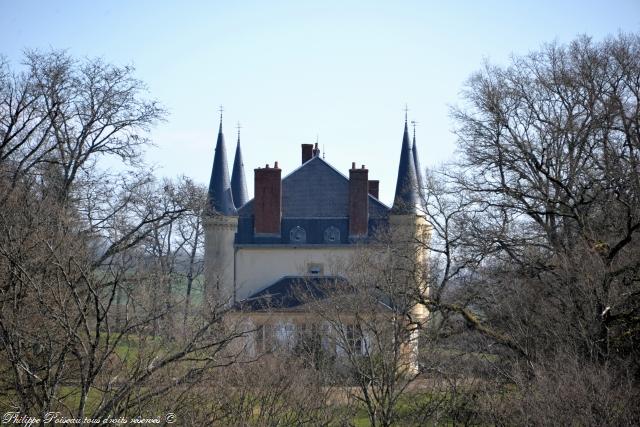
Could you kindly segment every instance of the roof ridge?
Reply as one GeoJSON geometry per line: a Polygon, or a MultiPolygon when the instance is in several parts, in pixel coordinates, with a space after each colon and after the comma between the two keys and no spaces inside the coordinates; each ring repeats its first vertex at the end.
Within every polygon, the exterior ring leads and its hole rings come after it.
{"type": "Polygon", "coordinates": [[[285,279],[304,279],[308,278],[329,279],[337,279],[348,280],[344,276],[335,274],[337,275],[320,275],[316,276],[310,275],[305,276],[301,275],[288,275],[282,276],[272,282],[268,285],[266,285],[259,289],[254,292],[245,299],[257,298],[259,294],[267,290],[271,287],[277,284],[285,279]]]}
{"type": "Polygon", "coordinates": [[[343,174],[337,169],[325,160],[318,156],[316,156],[311,158],[311,159],[300,165],[292,171],[283,177],[282,180],[283,181],[288,178],[292,175],[306,166],[313,163],[316,159],[321,162],[327,166],[348,182],[348,177],[343,174]]]}

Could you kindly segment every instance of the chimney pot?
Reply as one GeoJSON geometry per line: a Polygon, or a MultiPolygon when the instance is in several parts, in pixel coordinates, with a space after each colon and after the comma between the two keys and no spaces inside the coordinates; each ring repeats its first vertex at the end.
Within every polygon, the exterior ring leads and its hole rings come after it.
{"type": "Polygon", "coordinates": [[[275,169],[278,169],[278,161],[275,161],[274,166],[275,169]]]}
{"type": "Polygon", "coordinates": [[[352,166],[351,169],[355,169],[356,168],[355,163],[356,162],[352,162],[352,166]]]}

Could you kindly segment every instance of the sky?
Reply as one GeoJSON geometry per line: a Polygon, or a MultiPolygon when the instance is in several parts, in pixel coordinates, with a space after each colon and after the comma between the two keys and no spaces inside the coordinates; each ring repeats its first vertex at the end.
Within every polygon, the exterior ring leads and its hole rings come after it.
{"type": "Polygon", "coordinates": [[[450,108],[461,103],[465,81],[487,61],[500,65],[507,64],[511,54],[525,54],[548,42],[566,43],[583,33],[600,40],[617,32],[640,32],[640,0],[564,1],[560,0],[480,1],[263,1],[68,1],[0,0],[0,52],[16,65],[20,63],[23,49],[65,49],[75,57],[101,58],[116,65],[134,65],[136,77],[148,84],[149,96],[160,101],[169,113],[166,121],[157,125],[150,134],[156,146],[148,150],[146,159],[156,167],[157,176],[186,175],[206,185],[209,181],[219,120],[218,106],[224,105],[223,125],[230,168],[236,145],[236,123],[241,122],[241,141],[249,193],[253,195],[253,169],[278,161],[284,176],[300,165],[300,144],[318,141],[327,161],[347,176],[351,162],[368,166],[370,179],[380,179],[380,200],[392,204],[404,122],[404,109],[407,104],[409,121],[417,121],[418,152],[422,166],[434,167],[455,156],[456,139],[450,108]]]}

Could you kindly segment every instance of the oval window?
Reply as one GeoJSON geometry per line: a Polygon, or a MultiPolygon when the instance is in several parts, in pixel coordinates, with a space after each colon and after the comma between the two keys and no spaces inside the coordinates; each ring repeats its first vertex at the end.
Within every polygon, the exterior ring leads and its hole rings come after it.
{"type": "Polygon", "coordinates": [[[340,241],[340,230],[333,226],[329,226],[324,232],[324,241],[327,243],[339,243],[340,241]]]}
{"type": "Polygon", "coordinates": [[[306,242],[306,232],[302,227],[299,226],[293,227],[290,232],[290,241],[296,243],[302,243],[306,242]]]}

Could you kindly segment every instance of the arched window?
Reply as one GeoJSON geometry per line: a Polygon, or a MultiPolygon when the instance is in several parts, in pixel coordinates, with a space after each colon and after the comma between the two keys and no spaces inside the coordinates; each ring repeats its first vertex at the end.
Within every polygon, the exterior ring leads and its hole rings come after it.
{"type": "Polygon", "coordinates": [[[306,232],[302,227],[299,226],[293,227],[290,232],[290,241],[294,243],[305,243],[306,241],[306,232]]]}
{"type": "Polygon", "coordinates": [[[324,230],[324,239],[325,243],[339,243],[340,241],[340,230],[334,226],[331,226],[324,230]]]}

